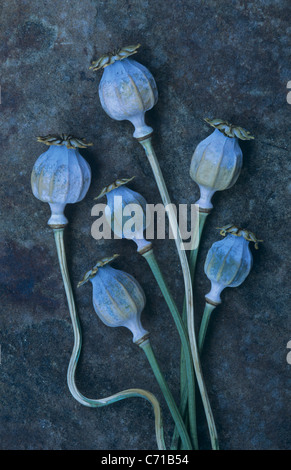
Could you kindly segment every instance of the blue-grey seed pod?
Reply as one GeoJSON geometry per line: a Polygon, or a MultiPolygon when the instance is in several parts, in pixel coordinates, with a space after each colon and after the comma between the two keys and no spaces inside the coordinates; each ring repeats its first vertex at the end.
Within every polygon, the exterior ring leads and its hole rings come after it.
{"type": "Polygon", "coordinates": [[[136,61],[127,57],[137,52],[139,45],[123,48],[114,53],[103,56],[97,61],[92,63],[93,70],[105,69],[104,70],[99,86],[99,96],[101,104],[105,112],[112,118],[118,120],[129,120],[135,127],[134,137],[138,138],[142,138],[152,133],[153,129],[145,124],[145,113],[149,110],[156,104],[158,97],[157,87],[154,78],[147,68],[136,61]]]}
{"type": "Polygon", "coordinates": [[[103,189],[97,199],[105,195],[107,199],[107,205],[105,209],[105,217],[113,232],[118,238],[125,238],[135,242],[140,252],[152,245],[151,243],[144,238],[144,230],[150,225],[150,218],[146,210],[147,202],[143,196],[127,187],[126,183],[130,182],[133,178],[128,179],[122,178],[123,179],[118,179],[113,183],[103,189]]]}
{"type": "Polygon", "coordinates": [[[77,148],[80,147],[84,148],[92,144],[86,144],[84,140],[63,134],[59,136],[54,135],[38,138],[39,141],[49,145],[49,149],[38,157],[35,163],[32,171],[31,180],[32,191],[35,197],[44,202],[49,203],[51,210],[51,216],[48,222],[50,226],[66,225],[68,222],[64,214],[65,204],[79,202],[84,198],[89,188],[91,180],[91,170],[89,165],[86,161],[80,154],[77,148]]]}
{"type": "Polygon", "coordinates": [[[251,232],[244,230],[232,225],[221,228],[221,234],[229,233],[225,238],[213,244],[207,255],[204,267],[205,273],[208,278],[211,282],[211,290],[206,296],[206,300],[215,305],[221,303],[220,293],[227,287],[237,287],[246,279],[252,267],[253,259],[249,246],[250,241],[255,242],[256,246],[259,241],[251,232]]]}
{"type": "Polygon", "coordinates": [[[101,260],[93,269],[86,273],[82,281],[77,285],[81,285],[89,280],[92,284],[93,288],[93,304],[95,311],[104,324],[111,327],[115,327],[122,326],[127,328],[133,333],[133,342],[137,343],[149,333],[141,325],[141,314],[145,306],[146,300],[143,289],[135,278],[126,272],[116,269],[107,264],[115,257],[101,260]]]}
{"type": "Polygon", "coordinates": [[[200,189],[200,198],[197,202],[201,209],[208,210],[212,209],[211,198],[216,191],[221,191],[229,188],[233,186],[237,180],[241,170],[243,161],[243,156],[238,139],[248,140],[253,138],[248,132],[241,128],[233,126],[224,121],[216,119],[212,121],[206,120],[215,130],[207,138],[200,142],[196,148],[191,161],[190,170],[190,176],[198,185],[200,189]]]}

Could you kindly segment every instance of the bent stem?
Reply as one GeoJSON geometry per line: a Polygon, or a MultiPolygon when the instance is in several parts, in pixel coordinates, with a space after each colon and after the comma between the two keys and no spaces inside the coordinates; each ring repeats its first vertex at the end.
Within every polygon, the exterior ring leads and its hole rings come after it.
{"type": "Polygon", "coordinates": [[[211,315],[211,314],[216,307],[216,306],[207,302],[206,302],[199,331],[198,342],[199,351],[201,354],[203,347],[205,338],[211,315]]]}
{"type": "Polygon", "coordinates": [[[192,450],[192,445],[184,423],[178,408],[170,390],[158,364],[150,343],[148,339],[147,339],[138,346],[144,351],[147,358],[157,381],[163,394],[174,421],[177,427],[185,450],[192,450]]]}
{"type": "Polygon", "coordinates": [[[218,449],[218,441],[216,428],[203,376],[199,356],[195,333],[193,295],[191,276],[186,254],[183,248],[183,244],[177,222],[175,211],[172,205],[162,173],[155,153],[151,141],[151,136],[139,141],[146,153],[147,157],[152,169],[161,197],[164,205],[167,206],[167,212],[172,233],[177,234],[175,241],[181,265],[184,280],[186,304],[187,318],[187,324],[193,362],[199,388],[206,416],[212,447],[214,449],[218,449]]]}
{"type": "Polygon", "coordinates": [[[75,382],[75,374],[81,350],[82,340],[81,329],[79,319],[76,310],[72,288],[68,271],[64,242],[64,228],[59,229],[53,229],[60,268],[66,294],[74,335],[74,343],[67,373],[67,381],[69,389],[73,397],[81,404],[88,407],[99,407],[106,406],[126,398],[139,397],[143,398],[150,402],[153,408],[155,419],[155,428],[157,445],[159,450],[166,450],[164,439],[162,417],[159,403],[155,396],[149,392],[137,388],[127,389],[107,397],[99,399],[90,399],[81,394],[78,389],[75,382]]]}
{"type": "MultiPolygon", "coordinates": [[[[159,286],[162,293],[171,313],[180,337],[185,359],[185,363],[187,382],[188,395],[189,405],[188,409],[190,428],[190,433],[194,448],[196,451],[198,448],[198,444],[196,420],[195,389],[195,377],[192,362],[191,350],[189,342],[186,328],[181,318],[180,314],[173,298],[166,283],[155,256],[153,249],[141,254],[146,260],[159,286]]],[[[185,414],[186,408],[187,400],[182,400],[180,406],[180,412],[182,416],[185,414]]],[[[174,428],[177,429],[177,435],[179,436],[177,427],[174,428]]]]}

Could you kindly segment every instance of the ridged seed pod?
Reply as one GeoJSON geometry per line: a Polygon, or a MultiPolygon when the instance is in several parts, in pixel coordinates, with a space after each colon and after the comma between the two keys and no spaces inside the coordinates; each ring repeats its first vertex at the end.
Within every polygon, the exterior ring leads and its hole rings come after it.
{"type": "Polygon", "coordinates": [[[51,227],[67,225],[68,221],[64,214],[65,204],[79,202],[84,198],[89,188],[91,180],[91,170],[89,165],[76,148],[85,148],[91,144],[87,143],[82,139],[78,139],[70,135],[62,134],[60,136],[56,135],[50,135],[38,138],[39,142],[49,145],[49,149],[39,156],[33,167],[31,178],[32,191],[35,197],[44,202],[49,203],[51,210],[51,216],[48,223],[51,227]]]}
{"type": "Polygon", "coordinates": [[[104,188],[96,199],[98,199],[105,195],[107,199],[107,205],[104,212],[107,221],[115,235],[120,238],[125,238],[134,241],[136,244],[140,253],[145,247],[151,246],[151,243],[144,238],[144,231],[150,223],[149,217],[146,217],[146,207],[147,203],[144,197],[140,194],[132,190],[125,185],[134,178],[127,179],[123,178],[115,181],[115,182],[104,188]],[[133,216],[131,212],[134,212],[133,216]]]}
{"type": "Polygon", "coordinates": [[[247,230],[241,229],[233,225],[229,225],[221,228],[221,235],[228,235],[223,239],[213,244],[207,255],[204,268],[206,275],[211,282],[211,290],[206,296],[207,301],[215,305],[221,303],[220,293],[227,287],[237,287],[246,279],[252,267],[253,259],[249,246],[250,241],[254,241],[256,249],[258,246],[258,242],[261,241],[256,239],[255,235],[247,230]]]}
{"type": "Polygon", "coordinates": [[[100,261],[89,271],[85,275],[83,279],[78,285],[79,286],[90,280],[93,287],[93,304],[95,311],[104,324],[111,327],[117,327],[122,326],[127,328],[133,333],[133,342],[138,343],[143,338],[149,334],[142,326],[140,317],[146,302],[144,291],[140,285],[133,276],[121,270],[115,269],[108,265],[117,255],[110,258],[105,258],[100,261]]]}
{"type": "Polygon", "coordinates": [[[215,128],[214,132],[201,142],[197,146],[192,158],[190,168],[190,176],[198,185],[200,189],[200,198],[197,202],[201,209],[208,210],[212,209],[211,198],[216,191],[221,191],[229,188],[233,186],[237,180],[241,170],[243,161],[243,155],[237,138],[244,140],[254,139],[249,133],[240,127],[236,127],[224,121],[217,119],[213,120],[205,119],[209,124],[215,128]]]}
{"type": "Polygon", "coordinates": [[[99,95],[101,104],[106,113],[112,118],[118,120],[129,120],[135,127],[134,137],[141,138],[152,133],[153,129],[145,124],[145,112],[149,110],[156,104],[158,97],[157,87],[154,78],[147,68],[136,61],[128,58],[131,55],[136,53],[140,45],[133,46],[129,46],[122,48],[115,52],[103,56],[97,61],[92,63],[92,70],[104,69],[103,75],[99,85],[99,95]]]}

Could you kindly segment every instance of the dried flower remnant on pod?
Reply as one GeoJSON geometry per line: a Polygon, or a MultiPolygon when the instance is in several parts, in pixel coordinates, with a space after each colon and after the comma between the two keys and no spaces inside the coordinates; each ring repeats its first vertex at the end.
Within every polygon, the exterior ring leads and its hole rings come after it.
{"type": "Polygon", "coordinates": [[[60,146],[63,145],[70,149],[81,148],[86,148],[93,145],[94,144],[90,142],[86,142],[86,140],[82,138],[78,138],[70,134],[49,134],[45,136],[41,136],[37,137],[37,141],[41,143],[43,143],[49,146],[52,145],[60,146]]]}
{"type": "Polygon", "coordinates": [[[254,138],[255,137],[250,134],[250,132],[243,128],[229,123],[229,122],[219,119],[214,119],[212,120],[208,118],[203,119],[211,126],[223,133],[226,137],[234,138],[234,137],[238,138],[242,140],[253,140],[254,138]]]}
{"type": "Polygon", "coordinates": [[[101,69],[103,69],[108,66],[119,60],[122,60],[138,52],[137,49],[142,45],[138,44],[136,45],[126,46],[122,48],[120,48],[112,52],[110,52],[102,56],[96,61],[92,61],[92,63],[90,67],[88,67],[94,71],[97,71],[101,69]]]}
{"type": "Polygon", "coordinates": [[[259,247],[258,243],[263,242],[263,240],[257,239],[257,238],[254,233],[248,230],[237,227],[239,226],[229,224],[225,226],[217,228],[220,230],[220,235],[224,236],[228,233],[230,233],[237,236],[243,236],[247,241],[254,242],[255,249],[258,249],[259,247]]]}
{"type": "Polygon", "coordinates": [[[107,186],[104,187],[100,193],[96,198],[94,198],[95,200],[99,199],[113,190],[132,181],[135,177],[134,175],[133,177],[129,178],[120,178],[116,180],[112,183],[107,186]]]}

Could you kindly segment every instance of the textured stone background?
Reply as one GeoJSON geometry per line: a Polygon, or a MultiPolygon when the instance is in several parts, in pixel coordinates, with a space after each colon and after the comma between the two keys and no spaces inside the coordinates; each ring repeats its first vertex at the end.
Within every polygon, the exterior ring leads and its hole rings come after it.
{"type": "MultiPolygon", "coordinates": [[[[209,284],[203,273],[203,264],[208,248],[220,237],[216,227],[231,222],[249,228],[265,241],[254,255],[254,268],[242,287],[226,290],[211,324],[202,363],[219,435],[221,449],[290,449],[290,366],[286,362],[287,343],[290,339],[289,208],[291,190],[288,175],[291,107],[286,100],[286,84],[291,78],[290,58],[291,8],[288,0],[226,1],[170,0],[46,1],[39,2],[11,0],[1,3],[1,177],[1,288],[0,449],[156,449],[151,405],[140,399],[127,400],[99,410],[84,408],[72,398],[66,384],[66,371],[74,341],[52,233],[46,225],[50,209],[32,196],[30,185],[31,169],[36,159],[45,149],[34,137],[51,132],[70,132],[94,141],[94,147],[83,153],[93,171],[92,185],[85,200],[66,209],[70,223],[66,236],[69,265],[74,288],[82,275],[99,258],[117,251],[123,255],[114,265],[135,275],[144,288],[148,301],[143,317],[144,326],[151,331],[152,343],[175,397],[179,398],[179,343],[175,328],[146,262],[136,254],[135,245],[126,241],[96,241],[90,236],[93,200],[102,187],[118,177],[137,176],[130,186],[144,195],[151,204],[161,201],[141,146],[132,137],[131,123],[113,121],[103,111],[99,103],[97,89],[101,74],[89,72],[90,61],[117,46],[140,42],[142,46],[136,58],[150,69],[156,79],[159,91],[159,102],[148,115],[148,123],[155,128],[154,143],[173,203],[195,203],[199,190],[189,177],[190,160],[195,147],[211,131],[202,118],[219,117],[245,127],[256,136],[255,142],[243,143],[244,165],[240,178],[233,189],[214,195],[215,209],[208,219],[199,257],[196,297],[196,322],[198,326],[209,284]]],[[[134,345],[127,330],[106,328],[94,314],[91,299],[91,285],[75,291],[84,337],[84,345],[77,376],[79,389],[91,398],[103,397],[127,387],[143,387],[155,393],[162,403],[167,444],[172,434],[173,425],[143,353],[134,345]]],[[[156,254],[179,305],[183,302],[183,285],[174,241],[155,241],[156,254]]],[[[210,448],[203,413],[199,411],[200,448],[210,448]]]]}

